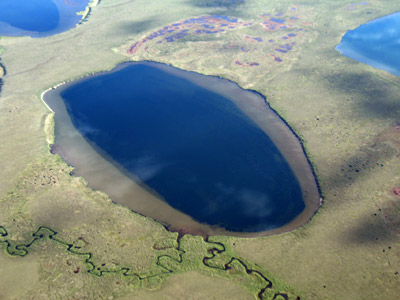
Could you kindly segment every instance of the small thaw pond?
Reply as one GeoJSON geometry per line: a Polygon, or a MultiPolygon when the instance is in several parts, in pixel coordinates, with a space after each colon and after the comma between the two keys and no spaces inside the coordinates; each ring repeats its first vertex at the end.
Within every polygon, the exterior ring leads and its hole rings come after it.
{"type": "Polygon", "coordinates": [[[0,0],[0,36],[20,36],[43,37],[63,32],[76,26],[82,20],[82,16],[76,13],[84,11],[90,0],[0,0]]]}
{"type": "Polygon", "coordinates": [[[342,54],[356,60],[370,65],[375,68],[385,70],[395,75],[400,76],[400,12],[399,12],[377,19],[371,21],[353,30],[347,32],[344,36],[341,42],[336,48],[342,54]]]}
{"type": "Polygon", "coordinates": [[[135,211],[158,220],[172,230],[201,234],[231,234],[276,232],[294,229],[308,221],[319,206],[319,193],[310,167],[298,141],[285,124],[267,105],[260,95],[240,88],[235,84],[226,80],[177,69],[166,65],[146,62],[121,64],[113,70],[71,82],[45,93],[44,100],[55,112],[55,143],[53,150],[76,168],[76,172],[86,178],[90,186],[105,192],[116,202],[123,204],[135,211]]]}

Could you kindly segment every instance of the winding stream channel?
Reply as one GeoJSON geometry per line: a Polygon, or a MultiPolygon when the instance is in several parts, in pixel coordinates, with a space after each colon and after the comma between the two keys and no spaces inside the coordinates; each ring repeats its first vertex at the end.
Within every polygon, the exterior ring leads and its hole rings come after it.
{"type": "MultiPolygon", "coordinates": [[[[32,237],[29,242],[22,244],[14,244],[9,239],[9,235],[5,227],[0,225],[0,245],[5,245],[6,253],[11,256],[24,257],[28,255],[30,247],[41,240],[47,239],[65,247],[68,253],[79,256],[83,258],[87,267],[87,272],[95,276],[100,277],[109,274],[121,274],[128,279],[136,278],[136,280],[141,281],[167,274],[173,273],[177,271],[170,267],[168,263],[163,263],[164,258],[178,264],[183,264],[186,251],[182,249],[181,242],[182,234],[177,234],[176,246],[163,247],[159,247],[155,244],[152,248],[157,251],[161,251],[170,248],[174,248],[178,252],[179,260],[170,255],[162,254],[157,257],[156,264],[161,270],[160,272],[148,275],[144,275],[133,272],[132,267],[124,266],[113,269],[108,269],[100,265],[95,265],[92,252],[82,252],[81,247],[67,242],[57,237],[57,232],[48,227],[42,226],[32,233],[32,237]]],[[[230,258],[228,262],[222,265],[212,263],[214,259],[226,251],[225,245],[219,242],[215,242],[205,239],[204,241],[210,245],[208,249],[209,256],[203,257],[202,261],[204,266],[222,271],[227,272],[231,269],[234,262],[238,262],[245,270],[245,275],[250,276],[255,275],[266,284],[258,291],[257,296],[258,300],[269,299],[276,300],[280,299],[289,300],[289,293],[274,290],[273,284],[261,271],[251,268],[242,259],[234,257],[230,258]],[[273,298],[267,297],[266,291],[269,291],[273,298]]],[[[77,274],[82,270],[78,266],[73,272],[77,274]]],[[[301,300],[299,296],[295,297],[293,300],[301,300]]]]}

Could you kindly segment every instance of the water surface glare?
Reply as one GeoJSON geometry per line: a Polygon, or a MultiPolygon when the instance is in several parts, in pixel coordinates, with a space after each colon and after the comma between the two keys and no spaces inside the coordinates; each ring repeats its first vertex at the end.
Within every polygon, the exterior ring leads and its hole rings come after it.
{"type": "Polygon", "coordinates": [[[370,65],[375,68],[387,71],[395,75],[400,76],[400,12],[399,12],[377,19],[371,21],[353,30],[347,32],[342,39],[341,43],[335,48],[342,54],[356,60],[370,65]]]}
{"type": "Polygon", "coordinates": [[[0,0],[0,36],[22,36],[41,37],[48,36],[62,32],[75,27],[81,20],[83,16],[76,14],[81,11],[84,11],[90,0],[0,0]]]}
{"type": "MultiPolygon", "coordinates": [[[[257,119],[258,105],[262,102],[264,113],[267,106],[259,95],[243,90],[229,81],[180,70],[164,65],[153,63],[135,63],[121,65],[111,72],[106,72],[71,83],[46,94],[45,100],[56,113],[56,151],[78,169],[78,173],[86,178],[91,186],[107,192],[115,202],[124,204],[136,211],[159,221],[174,230],[211,232],[219,229],[235,232],[263,232],[287,226],[302,215],[302,224],[315,212],[319,198],[314,178],[302,151],[292,145],[299,144],[293,134],[289,149],[281,151],[294,157],[302,155],[301,163],[289,164],[275,142],[263,131],[263,126],[277,127],[277,118],[266,115],[261,120],[257,119]],[[71,128],[62,132],[69,119],[86,141],[85,150],[75,150],[73,145],[85,142],[70,142],[78,137],[71,128]],[[93,160],[84,154],[88,148],[95,149],[97,158],[102,157],[107,163],[99,170],[93,171],[99,166],[95,161],[89,166],[81,160],[93,160]],[[114,188],[108,184],[103,172],[112,166],[119,171],[109,175],[108,180],[117,182],[114,188]],[[299,182],[295,173],[303,172],[304,179],[299,182]],[[236,95],[242,102],[226,97],[236,95]],[[66,108],[71,119],[61,113],[66,108]],[[65,107],[59,103],[59,95],[63,99],[65,107]],[[307,202],[311,208],[305,210],[307,202]],[[91,179],[101,176],[97,181],[91,179]]],[[[288,128],[280,121],[287,128],[276,132],[286,139],[288,128]]]]}

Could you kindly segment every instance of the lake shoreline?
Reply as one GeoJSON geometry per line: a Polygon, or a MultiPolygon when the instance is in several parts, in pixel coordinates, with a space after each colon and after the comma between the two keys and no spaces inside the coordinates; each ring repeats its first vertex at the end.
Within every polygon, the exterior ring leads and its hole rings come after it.
{"type": "Polygon", "coordinates": [[[398,62],[398,57],[393,57],[393,53],[399,52],[400,48],[396,44],[396,40],[400,38],[400,33],[393,28],[396,27],[400,24],[400,12],[397,12],[374,19],[373,19],[351,30],[348,30],[342,37],[340,43],[334,48],[342,55],[357,61],[368,65],[374,68],[388,72],[396,76],[400,77],[400,65],[398,62]]]}
{"type": "MultiPolygon", "coordinates": [[[[32,38],[43,38],[62,33],[73,29],[82,24],[86,22],[95,6],[99,5],[100,0],[87,0],[84,6],[77,8],[66,3],[62,0],[53,0],[52,3],[55,7],[59,15],[58,22],[56,26],[48,30],[43,31],[30,29],[23,29],[15,25],[16,24],[12,25],[5,21],[0,20],[0,24],[4,27],[3,29],[4,31],[0,36],[13,37],[15,38],[28,36],[32,38]]],[[[54,17],[51,15],[43,15],[41,19],[49,19],[49,17],[54,17]]]]}
{"type": "MultiPolygon", "coordinates": [[[[225,80],[236,86],[243,91],[249,91],[260,96],[264,100],[264,104],[280,119],[294,136],[301,149],[302,153],[305,157],[313,177],[314,182],[318,195],[318,199],[313,198],[311,202],[310,198],[304,197],[305,209],[293,220],[289,223],[281,227],[272,230],[257,232],[232,232],[213,226],[203,224],[193,221],[198,224],[194,227],[192,221],[186,220],[194,228],[187,228],[183,226],[176,228],[167,223],[142,213],[122,203],[134,212],[152,219],[161,224],[167,229],[174,232],[183,232],[198,235],[205,237],[213,235],[223,235],[243,237],[254,237],[280,234],[294,230],[308,223],[317,212],[321,204],[322,199],[320,189],[315,172],[305,150],[300,138],[280,115],[276,111],[271,108],[266,99],[261,93],[253,90],[246,90],[242,88],[234,82],[218,76],[210,76],[206,76],[225,80]]],[[[156,62],[147,61],[135,62],[128,61],[119,64],[109,71],[102,71],[81,76],[79,79],[72,79],[69,81],[64,81],[46,90],[41,93],[41,99],[50,110],[53,111],[46,98],[50,92],[59,94],[71,84],[87,78],[90,76],[100,76],[106,73],[115,72],[123,68],[128,64],[138,64],[136,63],[154,64],[158,66],[167,66],[169,65],[156,62]]],[[[83,177],[91,188],[95,190],[100,190],[102,189],[91,185],[90,180],[78,171],[76,174],[83,177]]],[[[111,160],[111,164],[126,176],[126,173],[121,166],[111,160]]],[[[196,72],[183,70],[171,66],[176,70],[190,74],[204,75],[196,72]]],[[[61,152],[61,156],[66,163],[72,165],[76,168],[77,167],[71,164],[65,159],[61,152]]],[[[110,197],[114,203],[121,204],[119,201],[115,201],[111,195],[110,197]]],[[[104,157],[102,158],[110,162],[110,158],[104,157]]],[[[104,192],[109,195],[107,191],[104,192]]]]}

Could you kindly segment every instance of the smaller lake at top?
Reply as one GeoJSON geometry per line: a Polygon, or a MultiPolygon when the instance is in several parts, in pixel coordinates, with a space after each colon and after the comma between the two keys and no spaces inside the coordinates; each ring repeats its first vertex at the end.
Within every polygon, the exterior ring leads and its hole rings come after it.
{"type": "Polygon", "coordinates": [[[76,26],[82,20],[82,15],[76,14],[81,11],[84,11],[90,0],[0,0],[0,36],[20,36],[43,37],[63,32],[76,26]]]}
{"type": "Polygon", "coordinates": [[[395,75],[400,76],[400,12],[399,12],[369,22],[357,28],[346,33],[341,42],[336,48],[342,54],[351,58],[370,65],[376,68],[385,70],[395,75]]]}

